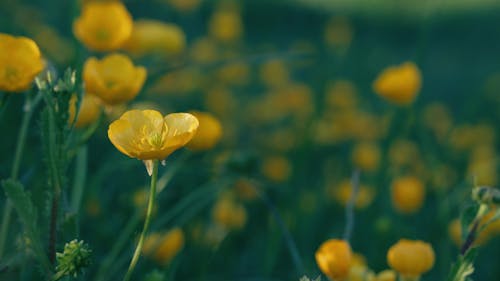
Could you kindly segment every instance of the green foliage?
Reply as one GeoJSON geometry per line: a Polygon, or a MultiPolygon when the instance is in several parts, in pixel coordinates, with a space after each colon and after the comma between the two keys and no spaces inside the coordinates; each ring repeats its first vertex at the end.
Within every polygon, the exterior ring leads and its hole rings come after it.
{"type": "Polygon", "coordinates": [[[26,235],[29,240],[29,245],[30,245],[35,257],[43,267],[47,274],[51,269],[50,263],[43,249],[37,225],[37,212],[31,200],[29,193],[25,191],[23,185],[17,181],[9,179],[1,182],[6,195],[10,200],[14,207],[25,230],[26,235]]]}
{"type": "Polygon", "coordinates": [[[470,249],[464,256],[460,256],[458,261],[453,266],[447,279],[447,281],[462,281],[473,280],[469,277],[474,271],[474,261],[477,255],[477,249],[470,249]]]}

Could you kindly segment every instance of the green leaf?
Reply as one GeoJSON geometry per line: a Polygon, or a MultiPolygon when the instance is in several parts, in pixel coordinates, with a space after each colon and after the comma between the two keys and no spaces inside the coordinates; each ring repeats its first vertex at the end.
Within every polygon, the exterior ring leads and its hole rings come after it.
{"type": "Polygon", "coordinates": [[[25,191],[23,185],[19,182],[11,179],[2,181],[2,185],[6,195],[9,199],[17,213],[19,218],[25,229],[26,234],[30,241],[32,249],[36,259],[37,259],[47,272],[51,272],[51,266],[47,256],[45,255],[38,231],[37,222],[37,214],[28,192],[25,191]]]}
{"type": "Polygon", "coordinates": [[[462,241],[465,241],[466,237],[467,236],[469,232],[468,230],[469,228],[476,216],[480,206],[476,203],[474,202],[473,204],[469,206],[464,209],[461,215],[461,229],[466,231],[462,231],[462,241]]]}

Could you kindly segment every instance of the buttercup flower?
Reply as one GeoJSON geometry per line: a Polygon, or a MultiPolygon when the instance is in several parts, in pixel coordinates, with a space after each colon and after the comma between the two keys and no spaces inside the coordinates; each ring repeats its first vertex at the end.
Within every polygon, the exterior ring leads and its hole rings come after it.
{"type": "Polygon", "coordinates": [[[374,91],[380,96],[396,104],[403,105],[411,104],[415,99],[421,87],[421,76],[420,71],[416,65],[412,62],[406,62],[401,65],[388,67],[379,75],[373,84],[374,91]]]}
{"type": "Polygon", "coordinates": [[[349,274],[350,269],[352,261],[352,252],[349,244],[345,240],[331,239],[323,243],[316,252],[315,256],[317,264],[321,271],[331,279],[334,280],[342,280],[346,278],[349,274]]]}
{"type": "Polygon", "coordinates": [[[421,181],[417,178],[413,177],[401,177],[394,180],[391,187],[391,192],[392,202],[394,207],[397,211],[401,213],[408,214],[414,213],[418,211],[422,205],[425,197],[425,188],[421,181]]]}
{"type": "Polygon", "coordinates": [[[157,233],[152,233],[146,237],[142,251],[145,255],[149,256],[155,261],[160,264],[165,265],[171,262],[174,257],[178,254],[183,247],[185,242],[184,232],[178,227],[177,227],[163,234],[157,233]]]}
{"type": "Polygon", "coordinates": [[[402,277],[411,278],[415,278],[430,270],[433,266],[435,261],[435,255],[431,245],[422,241],[416,240],[401,239],[388,250],[387,257],[387,261],[391,268],[400,273],[402,277]]]}
{"type": "Polygon", "coordinates": [[[92,57],[85,62],[83,70],[83,79],[85,83],[86,91],[99,97],[106,105],[114,105],[130,101],[137,96],[145,81],[146,77],[146,68],[139,66],[135,66],[127,56],[119,54],[112,54],[105,57],[101,60],[92,57]]]}
{"type": "Polygon", "coordinates": [[[193,115],[186,113],[176,113],[168,114],[164,118],[160,112],[153,110],[131,110],[126,112],[117,120],[110,124],[108,131],[108,137],[115,147],[121,152],[130,157],[142,160],[163,160],[173,152],[188,143],[196,132],[199,124],[197,119],[193,115]]]}
{"type": "Polygon", "coordinates": [[[219,120],[209,113],[201,112],[191,112],[199,121],[200,125],[197,132],[191,141],[187,145],[188,148],[192,150],[207,150],[213,148],[219,141],[222,136],[222,127],[219,120]]]}
{"type": "Polygon", "coordinates": [[[101,105],[98,98],[92,95],[88,94],[84,94],[81,103],[77,118],[74,120],[76,112],[76,103],[77,99],[76,96],[73,96],[70,101],[69,114],[69,122],[71,123],[75,122],[74,124],[75,128],[81,128],[86,126],[90,124],[96,120],[99,116],[101,111],[101,105]]]}
{"type": "Polygon", "coordinates": [[[31,39],[24,37],[15,37],[4,33],[0,33],[0,91],[13,92],[21,92],[27,90],[30,86],[36,75],[43,70],[44,64],[37,44],[31,39]]]}
{"type": "Polygon", "coordinates": [[[139,56],[150,53],[154,53],[166,55],[171,55],[180,53],[185,48],[186,42],[185,34],[180,27],[174,24],[164,23],[160,21],[143,19],[134,22],[132,34],[123,46],[124,50],[134,55],[139,56]]]}
{"type": "Polygon", "coordinates": [[[130,37],[132,30],[133,23],[132,18],[123,3],[116,1],[92,1],[85,4],[82,9],[82,14],[75,21],[73,25],[73,34],[88,48],[97,51],[111,51],[120,48],[125,41],[130,37]]]}
{"type": "Polygon", "coordinates": [[[231,42],[235,41],[240,38],[243,32],[243,25],[242,21],[241,16],[238,12],[231,9],[221,9],[213,14],[209,22],[209,33],[215,38],[221,41],[226,42],[231,42]]]}

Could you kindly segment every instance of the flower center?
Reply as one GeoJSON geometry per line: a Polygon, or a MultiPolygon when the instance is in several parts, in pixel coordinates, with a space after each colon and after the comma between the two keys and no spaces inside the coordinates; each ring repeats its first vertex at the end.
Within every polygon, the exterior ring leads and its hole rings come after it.
{"type": "Polygon", "coordinates": [[[150,134],[148,138],[148,143],[152,146],[158,148],[162,146],[163,142],[162,134],[159,132],[154,132],[150,134]]]}

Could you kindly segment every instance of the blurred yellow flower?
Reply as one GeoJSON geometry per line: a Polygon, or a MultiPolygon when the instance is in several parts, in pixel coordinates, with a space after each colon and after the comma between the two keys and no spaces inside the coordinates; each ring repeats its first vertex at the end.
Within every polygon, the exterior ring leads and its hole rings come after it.
{"type": "Polygon", "coordinates": [[[135,56],[141,56],[152,53],[163,55],[173,55],[178,54],[184,50],[186,43],[185,35],[182,29],[178,26],[174,24],[166,23],[160,21],[147,19],[142,19],[134,21],[132,33],[128,40],[127,40],[123,46],[124,50],[135,56]]]}
{"type": "Polygon", "coordinates": [[[419,240],[415,240],[401,239],[388,250],[387,257],[387,261],[391,268],[400,273],[402,277],[412,278],[416,278],[430,270],[434,266],[435,256],[432,246],[429,244],[419,240]]]}
{"type": "Polygon", "coordinates": [[[387,269],[382,271],[377,274],[375,280],[378,281],[397,281],[397,275],[395,271],[393,270],[387,269]]]}
{"type": "Polygon", "coordinates": [[[398,66],[392,66],[383,70],[376,79],[373,84],[373,88],[376,93],[389,101],[399,105],[407,105],[413,103],[421,87],[422,80],[420,70],[418,69],[417,65],[412,62],[406,62],[398,66]]]}
{"type": "Polygon", "coordinates": [[[240,13],[235,10],[231,9],[222,9],[215,12],[211,17],[209,21],[209,33],[215,38],[223,42],[231,42],[235,41],[240,38],[243,32],[243,24],[242,19],[240,13]]]}
{"type": "Polygon", "coordinates": [[[259,75],[260,79],[263,83],[265,85],[269,87],[280,87],[285,85],[290,81],[290,76],[289,69],[283,60],[277,59],[270,59],[262,64],[259,70],[259,75]]]}
{"type": "Polygon", "coordinates": [[[107,105],[114,105],[127,102],[135,98],[141,89],[146,79],[146,68],[139,66],[135,66],[127,56],[120,54],[110,54],[101,60],[91,57],[85,63],[83,69],[83,79],[85,83],[85,88],[87,92],[96,95],[107,105]]]}
{"type": "Polygon", "coordinates": [[[235,229],[241,229],[245,225],[247,218],[247,213],[245,208],[243,205],[236,202],[231,197],[227,196],[222,196],[215,204],[212,210],[212,217],[215,222],[219,225],[223,227],[228,230],[235,229]]]}
{"type": "Polygon", "coordinates": [[[329,45],[333,47],[342,48],[347,48],[350,44],[352,40],[353,36],[353,30],[352,26],[347,18],[343,17],[332,17],[327,23],[325,27],[324,36],[325,42],[329,45]]]}
{"type": "Polygon", "coordinates": [[[73,34],[88,48],[97,51],[111,51],[119,49],[122,45],[130,36],[132,31],[133,21],[131,16],[124,4],[119,1],[92,1],[84,4],[82,8],[82,14],[73,22],[73,34]]]}
{"type": "Polygon", "coordinates": [[[272,181],[277,182],[283,182],[287,180],[290,176],[292,169],[290,161],[286,157],[280,156],[269,156],[264,159],[262,165],[262,172],[265,177],[272,181]]]}
{"type": "MultiPolygon", "coordinates": [[[[329,196],[334,198],[338,202],[344,206],[351,200],[352,192],[352,185],[350,180],[344,180],[338,185],[329,185],[328,190],[329,196]]],[[[360,185],[357,193],[356,198],[354,205],[358,209],[363,209],[369,206],[373,201],[375,194],[374,189],[370,187],[364,185],[360,185]]]]}
{"type": "Polygon", "coordinates": [[[321,244],[315,255],[316,262],[321,271],[329,278],[333,280],[342,280],[348,276],[352,261],[352,252],[350,246],[347,241],[343,240],[334,239],[330,239],[321,244]]]}
{"type": "Polygon", "coordinates": [[[193,115],[186,113],[176,113],[168,114],[164,118],[160,112],[152,110],[131,110],[126,112],[117,120],[110,124],[108,131],[108,137],[115,147],[121,152],[130,157],[143,160],[164,159],[174,151],[185,145],[195,134],[199,124],[197,119],[193,115]]]}
{"type": "Polygon", "coordinates": [[[449,236],[453,242],[454,242],[457,247],[460,247],[462,243],[462,236],[461,223],[459,219],[455,219],[451,221],[448,226],[448,232],[449,236]]]}
{"type": "Polygon", "coordinates": [[[189,112],[197,118],[199,122],[199,126],[197,132],[191,140],[187,145],[188,148],[195,151],[208,150],[214,147],[218,143],[222,136],[222,126],[220,122],[216,117],[211,114],[207,112],[201,112],[196,111],[192,112],[189,112]]]}
{"type": "Polygon", "coordinates": [[[351,82],[347,80],[337,80],[328,84],[327,90],[325,94],[325,103],[329,108],[337,110],[341,109],[345,110],[352,109],[357,105],[357,90],[355,85],[351,82]]]}
{"type": "Polygon", "coordinates": [[[251,201],[257,198],[258,196],[258,192],[256,184],[250,180],[245,178],[241,178],[234,183],[235,192],[240,199],[246,201],[251,201]]]}
{"type": "Polygon", "coordinates": [[[73,96],[70,101],[69,114],[69,119],[68,119],[70,123],[74,123],[75,128],[81,128],[89,125],[99,118],[101,111],[101,106],[100,102],[98,98],[92,95],[88,94],[83,94],[79,110],[75,121],[76,107],[77,97],[73,96]]]}
{"type": "Polygon", "coordinates": [[[350,268],[348,278],[345,280],[352,281],[375,281],[375,276],[374,272],[367,267],[363,265],[352,265],[350,268]]]}
{"type": "Polygon", "coordinates": [[[184,246],[185,242],[185,238],[184,233],[179,227],[177,227],[163,234],[157,233],[152,233],[146,237],[142,251],[146,256],[148,256],[158,263],[162,265],[168,265],[177,254],[181,251],[184,246]]]}
{"type": "Polygon", "coordinates": [[[405,177],[401,177],[397,178],[392,182],[391,189],[391,195],[393,207],[399,212],[405,214],[411,214],[417,212],[421,207],[424,201],[425,197],[425,188],[422,181],[417,178],[410,176],[405,177]]]}
{"type": "Polygon", "coordinates": [[[189,12],[198,8],[203,0],[167,0],[167,2],[177,10],[183,12],[189,12]]]}
{"type": "Polygon", "coordinates": [[[36,75],[42,71],[44,67],[44,63],[41,57],[40,51],[36,43],[32,40],[25,37],[15,37],[8,34],[0,33],[0,91],[13,92],[21,92],[29,89],[36,75]]]}
{"type": "Polygon", "coordinates": [[[374,171],[378,168],[381,156],[381,152],[379,147],[376,143],[368,142],[363,142],[355,145],[352,152],[352,160],[354,165],[358,168],[364,171],[374,171]]]}

